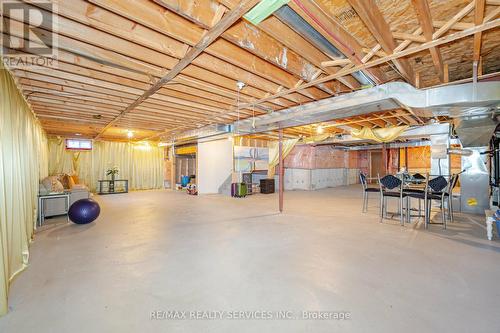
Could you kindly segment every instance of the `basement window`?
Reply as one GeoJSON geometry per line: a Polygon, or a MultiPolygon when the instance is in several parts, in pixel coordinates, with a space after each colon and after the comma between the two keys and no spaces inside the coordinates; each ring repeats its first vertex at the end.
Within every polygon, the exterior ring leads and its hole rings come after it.
{"type": "Polygon", "coordinates": [[[92,150],[92,140],[82,139],[66,139],[66,149],[69,150],[92,150]]]}

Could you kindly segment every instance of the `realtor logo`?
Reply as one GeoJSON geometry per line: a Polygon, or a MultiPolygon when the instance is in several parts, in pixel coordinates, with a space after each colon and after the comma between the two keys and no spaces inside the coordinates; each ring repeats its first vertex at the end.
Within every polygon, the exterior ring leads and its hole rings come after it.
{"type": "Polygon", "coordinates": [[[57,38],[58,22],[56,12],[56,4],[46,0],[42,1],[31,1],[28,3],[17,1],[1,0],[0,12],[2,19],[2,23],[0,27],[1,54],[3,63],[10,68],[20,68],[28,66],[54,66],[57,58],[57,38]]]}

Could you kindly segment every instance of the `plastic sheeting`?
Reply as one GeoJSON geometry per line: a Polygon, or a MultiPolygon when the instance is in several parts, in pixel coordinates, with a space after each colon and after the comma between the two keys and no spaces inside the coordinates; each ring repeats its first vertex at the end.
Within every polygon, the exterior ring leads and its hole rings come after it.
{"type": "MultiPolygon", "coordinates": [[[[277,164],[278,166],[279,160],[279,141],[274,141],[270,143],[269,150],[269,159],[268,178],[273,178],[275,173],[275,168],[277,164]]],[[[299,139],[290,139],[282,141],[282,154],[283,154],[282,158],[285,159],[290,152],[295,146],[299,139]]]]}
{"type": "Polygon", "coordinates": [[[257,25],[260,23],[278,9],[289,2],[289,0],[263,0],[252,8],[244,17],[248,21],[255,25],[257,25]]]}
{"type": "Polygon", "coordinates": [[[314,143],[321,142],[326,140],[332,136],[331,134],[321,134],[319,135],[308,137],[302,139],[304,143],[309,144],[314,143]]]}
{"type": "Polygon", "coordinates": [[[375,129],[364,127],[360,130],[354,129],[351,131],[351,135],[356,138],[373,140],[374,141],[383,143],[392,142],[402,134],[409,126],[396,126],[398,127],[379,128],[375,129]]]}

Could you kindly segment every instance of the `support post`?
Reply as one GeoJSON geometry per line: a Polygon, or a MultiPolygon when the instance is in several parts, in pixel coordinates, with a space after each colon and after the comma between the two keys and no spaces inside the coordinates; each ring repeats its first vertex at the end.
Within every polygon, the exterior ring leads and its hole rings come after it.
{"type": "Polygon", "coordinates": [[[279,132],[279,187],[279,210],[281,214],[283,211],[283,202],[284,176],[283,145],[282,140],[283,142],[283,131],[280,127],[279,132]]]}
{"type": "Polygon", "coordinates": [[[387,174],[388,168],[388,152],[387,145],[388,144],[384,143],[382,145],[382,174],[385,175],[387,174]]]}
{"type": "Polygon", "coordinates": [[[172,190],[176,190],[176,167],[175,148],[175,144],[172,144],[171,149],[171,188],[172,190]]]}
{"type": "Polygon", "coordinates": [[[408,147],[406,147],[404,148],[405,154],[405,167],[407,171],[409,171],[408,160],[408,147]]]}

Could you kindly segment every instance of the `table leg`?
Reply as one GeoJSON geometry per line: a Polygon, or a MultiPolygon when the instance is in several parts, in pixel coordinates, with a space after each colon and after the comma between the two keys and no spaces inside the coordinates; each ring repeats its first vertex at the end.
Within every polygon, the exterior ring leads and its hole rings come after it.
{"type": "Polygon", "coordinates": [[[38,218],[37,225],[40,226],[41,226],[41,215],[42,209],[41,200],[42,202],[41,198],[38,198],[38,218]]]}
{"type": "Polygon", "coordinates": [[[69,209],[70,203],[69,194],[66,198],[66,208],[67,222],[69,222],[69,209]]]}
{"type": "Polygon", "coordinates": [[[41,200],[41,204],[40,217],[40,225],[41,227],[44,221],[44,204],[45,200],[43,198],[39,199],[41,200]]]}

